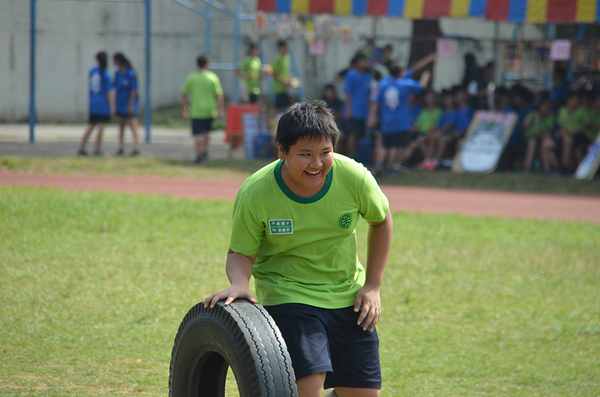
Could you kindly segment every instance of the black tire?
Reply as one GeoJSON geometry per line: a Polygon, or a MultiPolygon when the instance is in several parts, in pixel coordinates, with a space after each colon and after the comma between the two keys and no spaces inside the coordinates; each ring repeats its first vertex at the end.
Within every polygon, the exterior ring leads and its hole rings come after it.
{"type": "Polygon", "coordinates": [[[245,300],[237,300],[225,307],[222,301],[217,304],[214,309],[204,309],[202,302],[193,307],[184,318],[176,335],[170,363],[169,396],[176,397],[204,396],[209,397],[224,397],[228,366],[231,367],[236,379],[240,397],[297,397],[294,373],[286,345],[274,321],[263,307],[245,300]]]}

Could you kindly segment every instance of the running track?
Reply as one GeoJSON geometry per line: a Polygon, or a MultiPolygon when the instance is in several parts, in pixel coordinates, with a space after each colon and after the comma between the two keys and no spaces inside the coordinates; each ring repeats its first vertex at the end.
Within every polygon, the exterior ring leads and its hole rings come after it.
{"type": "MultiPolygon", "coordinates": [[[[579,221],[600,224],[600,197],[501,192],[451,189],[389,186],[383,185],[382,189],[390,201],[391,210],[430,213],[455,213],[474,216],[494,216],[579,221]]],[[[32,186],[80,191],[105,190],[129,193],[165,195],[188,199],[220,199],[233,200],[242,182],[229,180],[213,180],[127,176],[62,175],[12,173],[0,173],[0,184],[12,186],[32,186]]]]}

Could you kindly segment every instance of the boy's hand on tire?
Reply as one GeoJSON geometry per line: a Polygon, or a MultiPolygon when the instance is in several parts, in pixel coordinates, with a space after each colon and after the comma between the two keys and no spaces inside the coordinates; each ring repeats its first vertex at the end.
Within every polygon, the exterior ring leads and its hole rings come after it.
{"type": "Polygon", "coordinates": [[[210,307],[211,309],[215,307],[216,303],[221,300],[226,299],[224,305],[227,306],[235,300],[241,298],[246,299],[253,303],[256,303],[256,300],[252,293],[248,287],[232,286],[226,289],[212,294],[204,300],[204,307],[206,308],[210,307]]]}

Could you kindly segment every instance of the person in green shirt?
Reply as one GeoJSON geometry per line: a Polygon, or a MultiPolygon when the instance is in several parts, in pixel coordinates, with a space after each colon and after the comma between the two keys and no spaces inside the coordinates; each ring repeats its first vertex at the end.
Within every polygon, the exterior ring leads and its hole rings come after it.
{"type": "Polygon", "coordinates": [[[248,93],[250,103],[255,103],[258,101],[261,91],[259,82],[261,75],[262,62],[259,56],[261,52],[257,44],[251,44],[247,54],[244,58],[234,73],[244,80],[248,93]]]}
{"type": "Polygon", "coordinates": [[[182,97],[183,117],[187,118],[191,117],[192,134],[195,139],[196,160],[196,164],[202,164],[207,158],[207,152],[209,140],[209,134],[214,117],[224,117],[224,99],[222,87],[218,76],[208,69],[209,61],[205,55],[200,55],[197,59],[197,64],[198,70],[189,74],[186,79],[181,89],[182,97]],[[188,96],[191,96],[191,106],[189,105],[188,96]]]}
{"type": "Polygon", "coordinates": [[[571,93],[567,98],[566,105],[560,108],[558,112],[558,118],[557,123],[559,127],[557,134],[561,142],[562,148],[561,163],[564,168],[569,171],[574,171],[575,165],[573,160],[574,154],[574,146],[580,144],[587,128],[589,124],[589,115],[585,108],[580,105],[579,96],[575,93],[571,93]]]}
{"type": "Polygon", "coordinates": [[[407,149],[406,159],[410,159],[416,150],[420,151],[424,159],[417,167],[424,170],[434,170],[437,166],[434,160],[434,151],[441,136],[436,132],[439,121],[443,113],[443,109],[438,104],[437,94],[433,90],[428,90],[424,95],[425,106],[418,115],[412,130],[412,140],[407,149]]]}
{"type": "Polygon", "coordinates": [[[248,178],[241,187],[234,203],[231,240],[225,267],[231,286],[207,297],[203,306],[213,308],[220,299],[227,305],[239,298],[262,304],[276,321],[289,350],[295,374],[299,397],[321,396],[324,389],[335,388],[327,395],[376,397],[381,387],[381,377],[376,326],[381,314],[380,288],[392,238],[392,219],[387,199],[368,170],[362,165],[333,151],[340,135],[333,116],[323,101],[310,100],[292,105],[279,121],[276,137],[279,160],[266,166],[248,178]],[[369,225],[366,266],[362,265],[357,256],[356,226],[361,216],[369,225]],[[257,299],[248,286],[251,275],[255,280],[257,299]]]}
{"type": "Polygon", "coordinates": [[[291,100],[287,91],[291,84],[290,68],[291,64],[288,43],[284,40],[279,40],[277,44],[278,48],[278,52],[274,57],[272,66],[273,80],[273,91],[276,98],[274,106],[275,108],[275,112],[278,113],[285,111],[291,104],[291,100]]]}
{"type": "Polygon", "coordinates": [[[531,171],[534,158],[539,148],[539,152],[543,170],[547,173],[558,168],[558,162],[555,153],[556,145],[552,137],[555,126],[555,117],[551,110],[551,101],[548,98],[539,104],[538,108],[527,113],[522,125],[522,128],[525,132],[523,136],[526,140],[526,151],[523,166],[524,171],[531,171]]]}

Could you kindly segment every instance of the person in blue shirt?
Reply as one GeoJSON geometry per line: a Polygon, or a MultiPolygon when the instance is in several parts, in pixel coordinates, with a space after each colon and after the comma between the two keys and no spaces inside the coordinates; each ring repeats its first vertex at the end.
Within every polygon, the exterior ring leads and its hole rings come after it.
{"type": "Polygon", "coordinates": [[[432,132],[433,144],[434,147],[433,152],[432,166],[429,167],[433,169],[438,168],[442,157],[446,152],[448,147],[449,139],[455,128],[457,122],[458,114],[455,104],[454,97],[449,90],[443,90],[441,94],[442,103],[444,110],[438,122],[437,128],[432,132]]]}
{"type": "Polygon", "coordinates": [[[351,159],[355,157],[359,139],[365,134],[367,120],[369,112],[369,102],[371,90],[370,86],[371,80],[371,76],[368,70],[368,65],[367,60],[364,54],[360,53],[355,56],[353,61],[354,67],[348,71],[345,77],[345,82],[344,91],[346,95],[346,120],[347,144],[346,153],[351,159]]]}
{"type": "Polygon", "coordinates": [[[102,155],[101,148],[104,126],[110,119],[111,114],[114,114],[114,100],[110,75],[107,69],[107,53],[103,51],[97,53],[95,57],[98,65],[93,67],[89,71],[89,123],[83,135],[78,154],[82,156],[86,156],[85,146],[95,127],[98,126],[94,155],[98,156],[102,155]]]}
{"type": "Polygon", "coordinates": [[[374,127],[377,123],[377,117],[380,116],[380,126],[383,136],[383,150],[376,152],[376,157],[374,173],[383,172],[383,164],[385,160],[388,175],[395,175],[394,165],[398,151],[402,150],[408,143],[411,122],[409,104],[409,95],[420,93],[428,84],[430,77],[430,72],[423,72],[420,82],[405,78],[401,78],[403,68],[394,64],[391,68],[392,79],[382,82],[375,102],[371,108],[368,121],[370,126],[374,127]]]}
{"type": "Polygon", "coordinates": [[[120,156],[124,154],[124,134],[126,125],[129,125],[132,131],[134,140],[134,148],[130,155],[135,156],[140,154],[140,145],[137,116],[138,110],[138,87],[136,74],[129,60],[121,52],[117,52],[113,56],[114,63],[117,68],[114,77],[114,84],[116,91],[116,111],[119,121],[119,149],[116,154],[120,156]]]}

